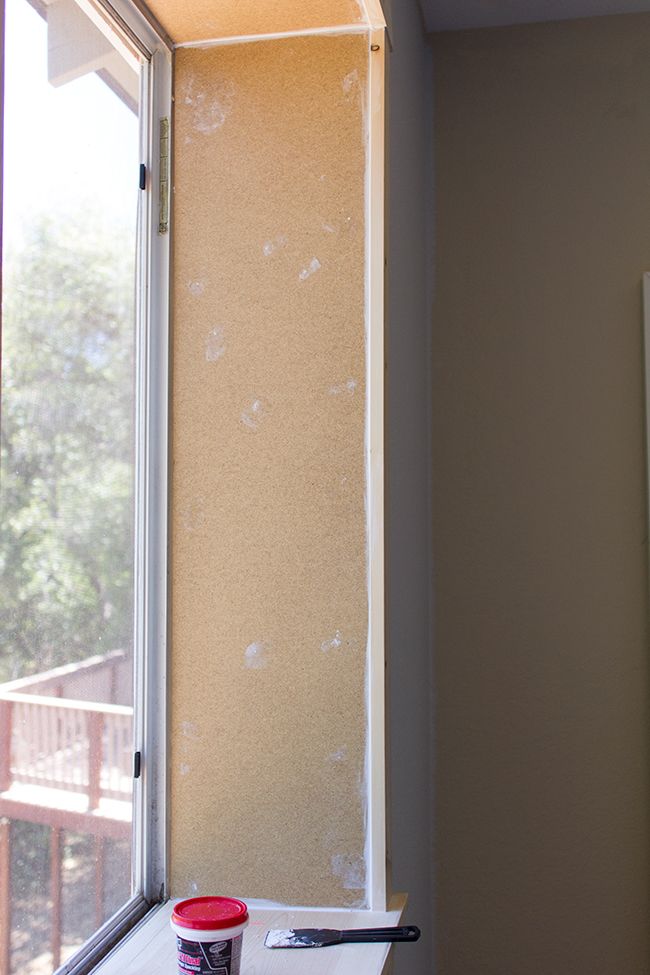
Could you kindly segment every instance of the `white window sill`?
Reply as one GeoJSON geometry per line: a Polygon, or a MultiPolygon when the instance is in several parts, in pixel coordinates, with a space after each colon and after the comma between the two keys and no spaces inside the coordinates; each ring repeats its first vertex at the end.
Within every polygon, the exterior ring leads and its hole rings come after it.
{"type": "MultiPolygon", "coordinates": [[[[269,928],[316,927],[339,928],[358,927],[381,927],[398,925],[406,904],[405,895],[398,895],[392,899],[388,912],[380,912],[302,908],[292,909],[268,907],[253,900],[245,900],[249,908],[250,923],[244,932],[243,951],[240,975],[304,975],[308,958],[310,975],[381,975],[385,972],[391,944],[355,944],[309,949],[269,949],[264,946],[265,934],[269,928]]],[[[168,902],[150,913],[93,971],[93,975],[172,975],[177,974],[175,938],[168,923],[174,902],[168,902]]]]}

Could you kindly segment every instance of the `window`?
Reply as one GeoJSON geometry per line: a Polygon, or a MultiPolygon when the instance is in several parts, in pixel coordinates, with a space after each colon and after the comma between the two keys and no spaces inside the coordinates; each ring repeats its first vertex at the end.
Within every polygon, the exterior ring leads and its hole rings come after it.
{"type": "Polygon", "coordinates": [[[163,157],[169,142],[170,54],[163,40],[127,0],[5,0],[5,40],[0,548],[0,970],[7,973],[83,972],[164,890],[164,714],[166,497],[167,281],[168,241],[163,157]]]}

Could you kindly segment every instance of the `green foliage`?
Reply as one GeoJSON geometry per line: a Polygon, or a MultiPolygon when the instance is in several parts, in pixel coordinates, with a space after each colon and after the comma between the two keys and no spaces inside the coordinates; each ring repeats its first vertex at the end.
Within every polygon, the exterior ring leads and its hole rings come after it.
{"type": "Polygon", "coordinates": [[[22,249],[5,260],[2,342],[0,565],[0,682],[119,648],[129,648],[132,644],[134,256],[123,236],[103,234],[100,240],[89,233],[44,222],[32,231],[22,249]]]}

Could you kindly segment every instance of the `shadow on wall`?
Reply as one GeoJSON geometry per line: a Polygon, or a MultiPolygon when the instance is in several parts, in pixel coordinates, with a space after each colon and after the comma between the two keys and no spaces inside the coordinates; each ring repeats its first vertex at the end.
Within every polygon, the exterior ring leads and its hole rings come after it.
{"type": "Polygon", "coordinates": [[[640,280],[650,265],[650,105],[650,16],[609,17],[435,36],[437,247],[433,370],[436,695],[436,810],[438,975],[537,975],[540,971],[582,975],[648,972],[648,662],[645,479],[640,280]]]}
{"type": "Polygon", "coordinates": [[[431,626],[431,392],[432,170],[432,81],[430,44],[424,34],[418,0],[398,0],[387,9],[392,46],[388,67],[389,171],[388,215],[387,396],[388,597],[389,771],[392,871],[392,890],[409,892],[406,920],[422,927],[422,938],[416,945],[394,946],[394,975],[431,975],[433,959],[432,747],[431,626]]]}

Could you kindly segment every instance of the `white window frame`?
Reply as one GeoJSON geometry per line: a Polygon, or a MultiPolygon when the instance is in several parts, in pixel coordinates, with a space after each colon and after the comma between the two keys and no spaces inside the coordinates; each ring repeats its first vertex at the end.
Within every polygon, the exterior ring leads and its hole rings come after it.
{"type": "MultiPolygon", "coordinates": [[[[168,348],[169,342],[169,229],[160,233],[160,119],[171,120],[172,96],[172,46],[164,32],[135,0],[77,0],[80,6],[100,28],[107,22],[145,57],[141,74],[140,121],[140,161],[144,165],[145,185],[139,200],[136,323],[135,561],[134,584],[134,752],[140,755],[140,774],[133,782],[132,876],[134,895],[57,971],[57,975],[84,975],[92,970],[143,916],[167,897],[166,671],[167,665],[168,348]]],[[[4,3],[0,23],[4,43],[4,3]]],[[[168,155],[166,175],[171,186],[168,155]]],[[[171,130],[167,148],[171,153],[171,130]]],[[[138,172],[132,175],[137,186],[138,172]]]]}

